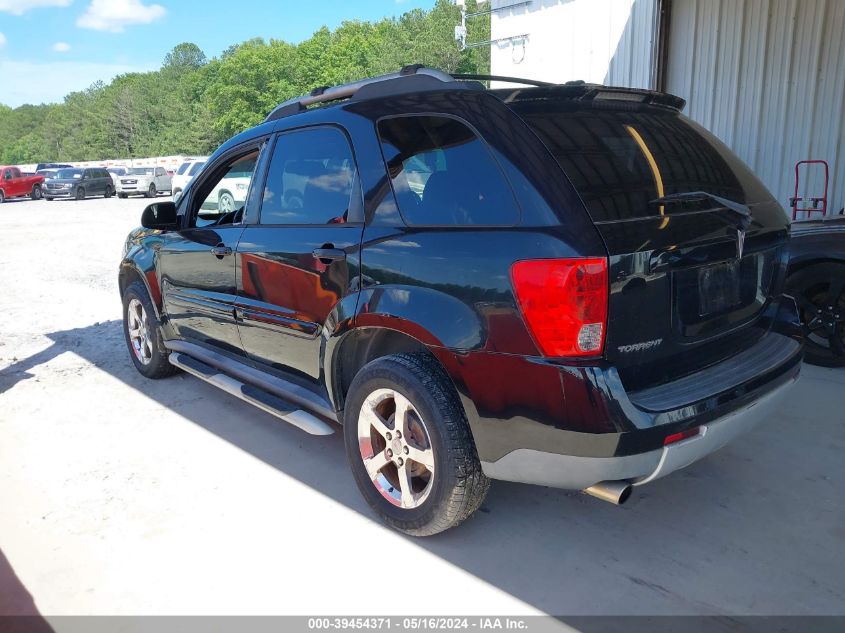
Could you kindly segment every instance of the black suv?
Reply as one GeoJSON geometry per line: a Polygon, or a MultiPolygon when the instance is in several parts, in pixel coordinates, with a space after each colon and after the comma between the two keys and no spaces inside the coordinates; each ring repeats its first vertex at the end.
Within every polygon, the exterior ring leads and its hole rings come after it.
{"type": "Polygon", "coordinates": [[[802,353],[797,307],[782,291],[787,260],[788,217],[756,177],[715,137],[679,113],[684,100],[655,92],[589,85],[524,82],[525,87],[487,90],[476,79],[413,66],[393,74],[314,92],[279,105],[262,124],[233,138],[218,149],[178,201],[151,204],[127,240],[119,275],[127,342],[134,365],[146,377],[159,378],[182,369],[312,434],[329,434],[341,422],[352,473],[364,497],[385,522],[412,535],[434,534],[464,521],[480,506],[492,478],[582,490],[621,504],[635,487],[668,474],[713,452],[776,408],[798,376],[802,353]],[[235,210],[220,210],[218,192],[235,186],[244,193],[235,210]]]}

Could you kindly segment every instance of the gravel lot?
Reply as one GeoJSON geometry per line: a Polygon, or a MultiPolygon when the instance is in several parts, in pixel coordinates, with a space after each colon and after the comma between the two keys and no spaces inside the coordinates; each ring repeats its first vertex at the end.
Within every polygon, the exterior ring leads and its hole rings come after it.
{"type": "Polygon", "coordinates": [[[495,482],[482,511],[463,527],[427,540],[411,540],[382,527],[369,513],[347,471],[340,435],[313,438],[187,375],[156,382],[143,380],[130,364],[122,337],[116,275],[123,237],[137,222],[146,199],[94,199],[83,202],[12,201],[0,206],[2,298],[0,324],[0,613],[85,614],[484,614],[845,614],[845,424],[845,372],[807,366],[791,401],[779,415],[735,445],[637,493],[620,509],[578,493],[495,482]]]}

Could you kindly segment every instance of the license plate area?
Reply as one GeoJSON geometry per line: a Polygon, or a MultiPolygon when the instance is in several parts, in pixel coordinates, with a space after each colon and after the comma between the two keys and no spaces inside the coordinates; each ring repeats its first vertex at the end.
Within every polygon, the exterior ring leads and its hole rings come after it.
{"type": "Polygon", "coordinates": [[[739,260],[704,267],[698,270],[698,315],[702,317],[717,314],[736,306],[742,302],[741,289],[741,269],[739,260]]]}

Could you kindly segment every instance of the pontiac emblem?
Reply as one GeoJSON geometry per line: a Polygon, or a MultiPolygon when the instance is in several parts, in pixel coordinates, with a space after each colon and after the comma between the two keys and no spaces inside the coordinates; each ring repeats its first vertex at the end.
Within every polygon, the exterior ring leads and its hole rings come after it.
{"type": "Polygon", "coordinates": [[[745,237],[746,233],[744,229],[737,229],[737,236],[736,240],[737,250],[737,258],[738,260],[742,259],[743,254],[745,237]]]}

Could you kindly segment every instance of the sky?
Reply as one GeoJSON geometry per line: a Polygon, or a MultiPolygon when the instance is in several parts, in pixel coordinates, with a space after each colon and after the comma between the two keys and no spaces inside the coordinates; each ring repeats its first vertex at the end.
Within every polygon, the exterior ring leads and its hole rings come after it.
{"type": "Polygon", "coordinates": [[[432,8],[434,0],[29,0],[0,0],[0,103],[16,107],[24,103],[61,102],[67,93],[85,88],[98,80],[107,81],[122,73],[157,69],[168,51],[181,42],[195,42],[211,59],[231,45],[255,37],[282,39],[296,43],[307,38],[323,25],[334,28],[346,20],[377,20],[386,16],[397,16],[413,8],[432,8]]]}

